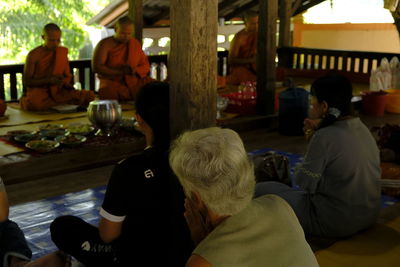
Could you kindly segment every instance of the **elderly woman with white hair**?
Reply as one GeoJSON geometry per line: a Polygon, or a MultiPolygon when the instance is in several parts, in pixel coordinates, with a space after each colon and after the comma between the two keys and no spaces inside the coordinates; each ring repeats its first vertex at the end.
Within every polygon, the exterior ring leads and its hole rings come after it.
{"type": "Polygon", "coordinates": [[[286,201],[277,196],[268,195],[252,200],[255,184],[253,166],[249,160],[240,137],[232,130],[213,127],[185,133],[175,141],[169,157],[171,166],[183,187],[186,195],[185,206],[185,217],[191,231],[192,238],[197,246],[186,264],[189,267],[209,266],[220,267],[225,266],[229,267],[242,266],[250,267],[269,266],[319,266],[309,246],[305,240],[304,233],[293,211],[286,201]]]}

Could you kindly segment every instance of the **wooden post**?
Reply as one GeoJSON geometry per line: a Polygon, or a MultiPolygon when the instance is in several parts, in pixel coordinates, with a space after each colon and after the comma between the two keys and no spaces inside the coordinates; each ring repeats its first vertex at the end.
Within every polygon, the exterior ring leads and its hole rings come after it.
{"type": "Polygon", "coordinates": [[[216,117],[217,53],[217,26],[218,18],[217,14],[218,0],[170,0],[170,7],[171,29],[171,46],[168,73],[170,78],[171,92],[170,100],[171,138],[173,138],[184,131],[208,127],[215,125],[216,117]]]}
{"type": "Polygon", "coordinates": [[[129,2],[128,17],[132,20],[133,20],[135,27],[135,31],[134,35],[137,40],[141,43],[142,43],[143,31],[143,5],[142,0],[128,0],[129,2]]]}
{"type": "Polygon", "coordinates": [[[276,74],[275,57],[276,59],[276,27],[278,11],[278,0],[260,0],[259,4],[260,8],[259,15],[259,30],[258,37],[257,60],[257,113],[261,115],[269,115],[274,113],[275,86],[276,74]]]}
{"type": "Polygon", "coordinates": [[[291,46],[291,41],[290,28],[291,22],[292,0],[279,0],[279,47],[286,46],[291,46]]]}

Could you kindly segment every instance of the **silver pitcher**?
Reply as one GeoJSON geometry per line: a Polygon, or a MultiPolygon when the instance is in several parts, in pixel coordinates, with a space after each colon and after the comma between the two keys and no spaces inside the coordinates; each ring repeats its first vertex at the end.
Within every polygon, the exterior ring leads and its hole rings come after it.
{"type": "Polygon", "coordinates": [[[87,111],[88,117],[94,126],[99,129],[96,133],[96,135],[100,135],[111,136],[113,132],[113,128],[119,125],[122,117],[122,112],[121,105],[115,100],[96,100],[91,102],[90,101],[87,111]]]}

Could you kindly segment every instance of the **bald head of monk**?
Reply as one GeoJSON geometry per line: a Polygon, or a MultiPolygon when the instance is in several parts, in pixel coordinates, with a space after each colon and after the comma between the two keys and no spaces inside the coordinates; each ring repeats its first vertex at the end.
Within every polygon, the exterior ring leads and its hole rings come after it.
{"type": "Polygon", "coordinates": [[[114,39],[118,42],[125,43],[129,41],[132,38],[134,30],[134,24],[132,20],[127,17],[123,17],[119,19],[115,25],[115,30],[114,39]]]}
{"type": "Polygon", "coordinates": [[[246,31],[251,32],[257,32],[258,30],[258,14],[255,12],[246,12],[244,16],[244,19],[246,31]]]}
{"type": "Polygon", "coordinates": [[[43,46],[48,49],[50,50],[54,50],[60,45],[61,39],[61,30],[58,25],[57,25],[53,23],[48,23],[50,24],[45,25],[43,29],[42,38],[44,42],[43,46]]]}

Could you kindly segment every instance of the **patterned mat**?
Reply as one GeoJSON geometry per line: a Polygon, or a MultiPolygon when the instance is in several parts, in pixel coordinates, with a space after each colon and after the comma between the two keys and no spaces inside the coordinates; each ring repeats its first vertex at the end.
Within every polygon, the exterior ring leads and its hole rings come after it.
{"type": "MultiPolygon", "coordinates": [[[[25,234],[28,244],[32,250],[34,259],[47,254],[56,250],[56,248],[50,238],[49,227],[50,223],[57,217],[63,215],[74,215],[79,217],[94,225],[98,224],[99,217],[98,213],[104,197],[105,190],[105,186],[101,186],[96,188],[49,198],[42,200],[36,201],[14,206],[10,208],[10,219],[18,223],[25,234]]],[[[276,153],[284,155],[288,157],[290,162],[291,174],[297,165],[304,159],[301,155],[284,152],[276,151],[276,153]]],[[[400,201],[400,199],[382,195],[382,208],[400,201]]],[[[251,156],[267,152],[268,151],[274,151],[270,149],[260,149],[249,153],[251,156]]]]}
{"type": "Polygon", "coordinates": [[[23,231],[27,240],[28,244],[32,251],[34,259],[57,250],[50,238],[49,225],[56,217],[63,215],[74,215],[79,217],[94,225],[98,225],[99,213],[99,209],[102,203],[106,186],[102,186],[96,188],[49,198],[43,200],[35,201],[10,207],[10,219],[18,223],[18,224],[23,231]]]}

